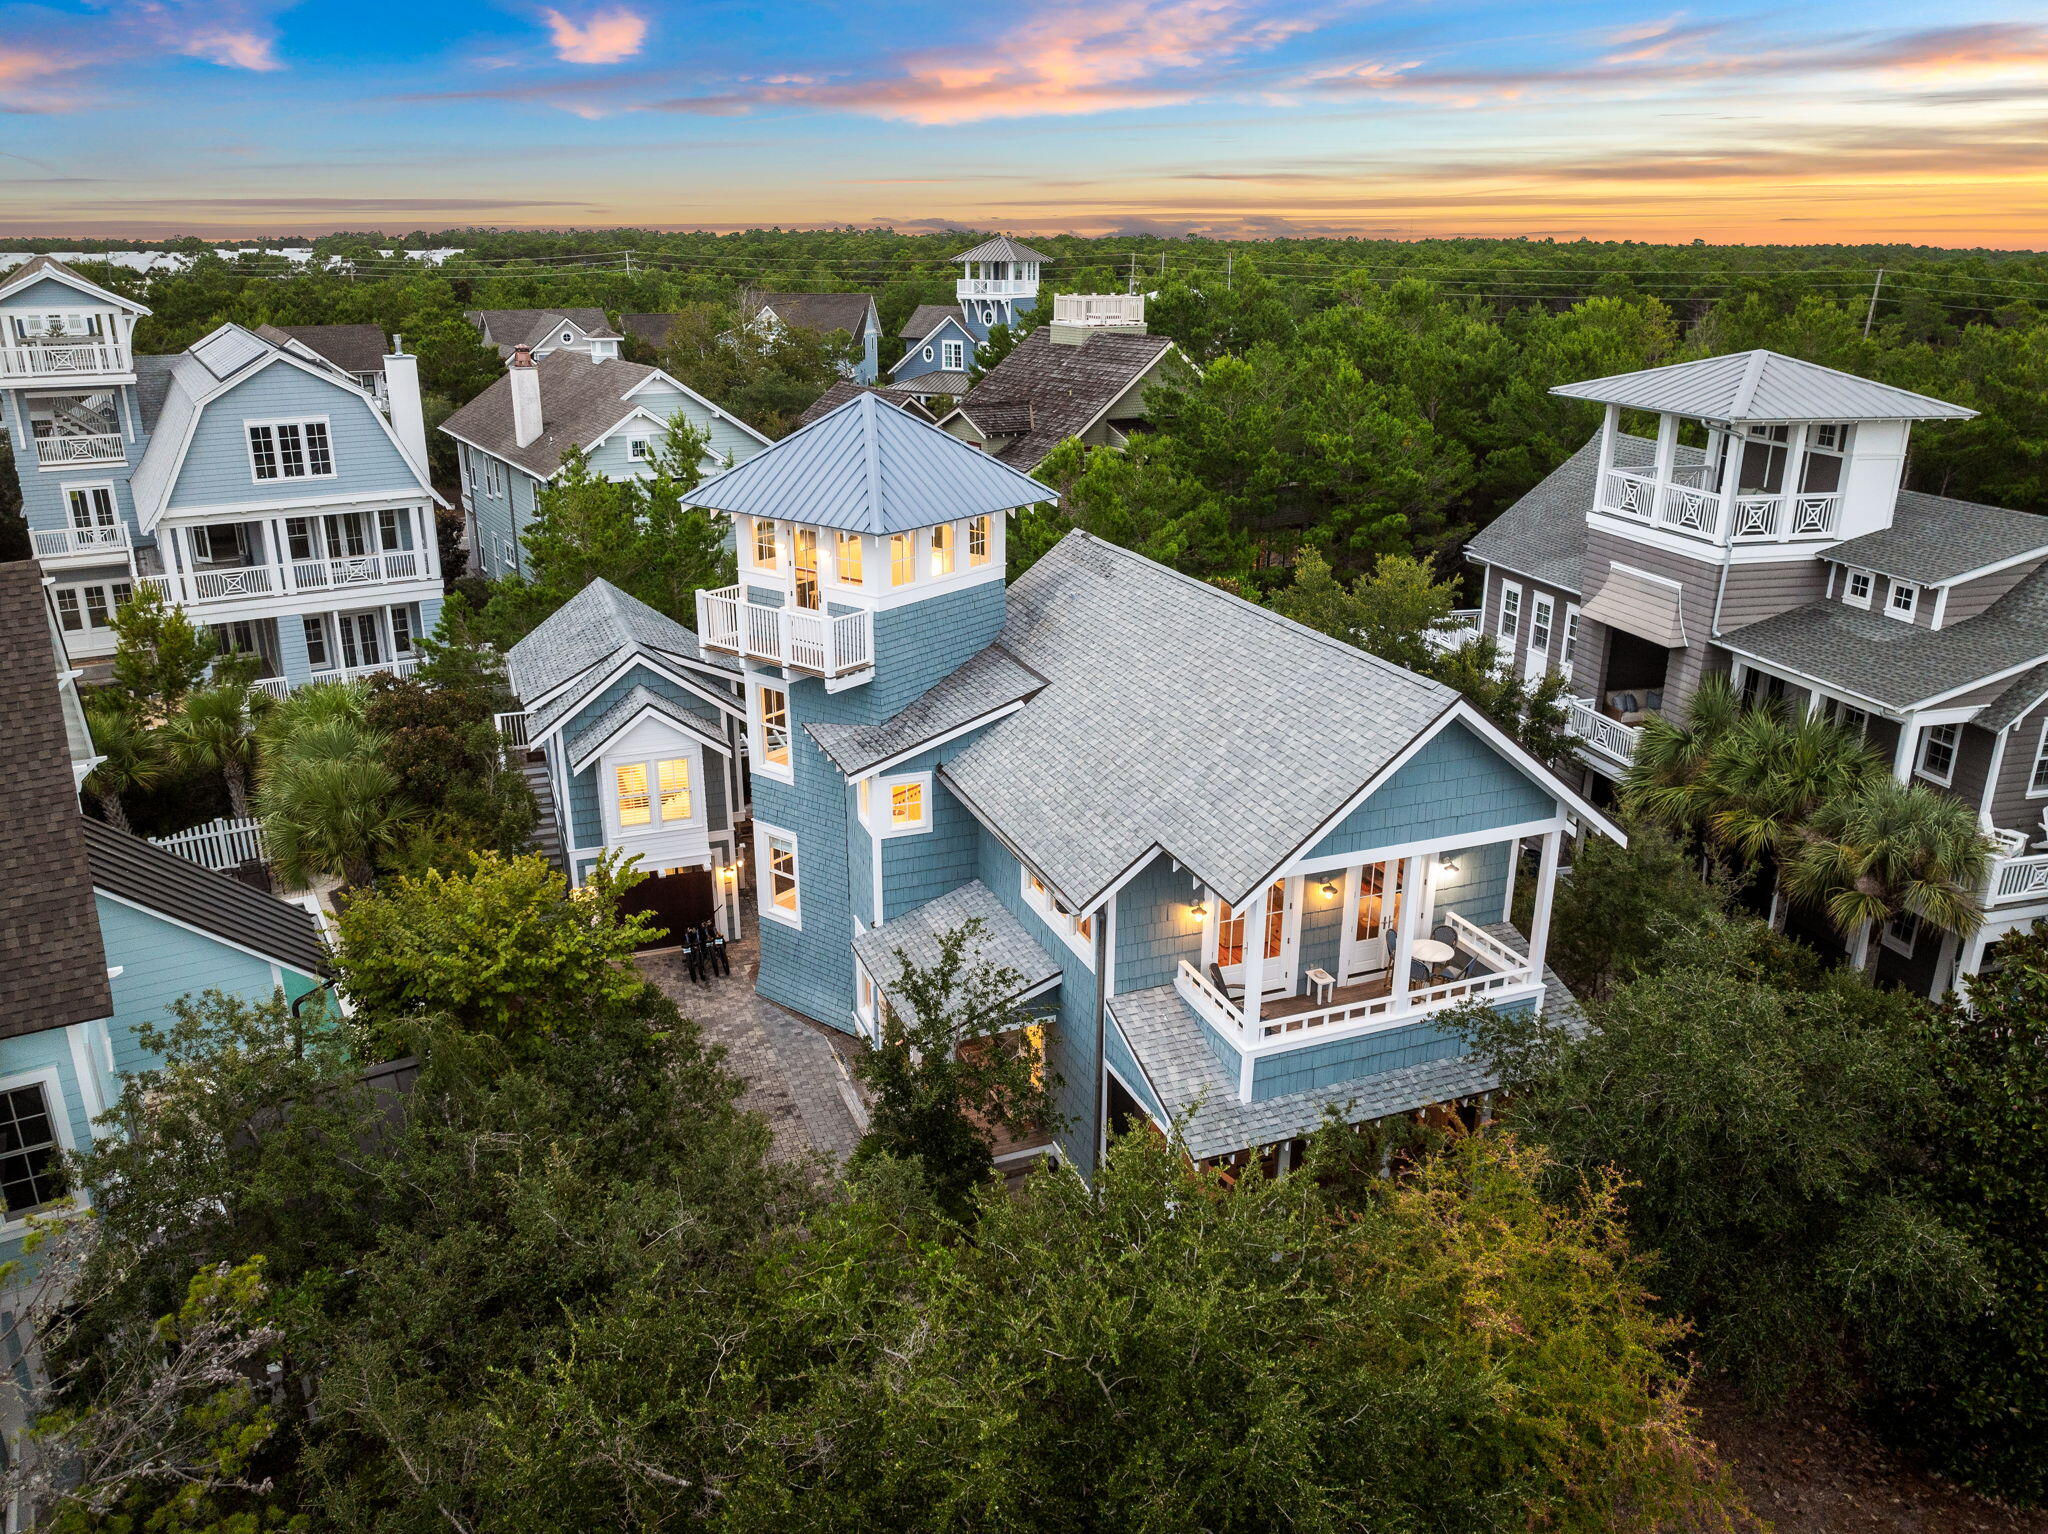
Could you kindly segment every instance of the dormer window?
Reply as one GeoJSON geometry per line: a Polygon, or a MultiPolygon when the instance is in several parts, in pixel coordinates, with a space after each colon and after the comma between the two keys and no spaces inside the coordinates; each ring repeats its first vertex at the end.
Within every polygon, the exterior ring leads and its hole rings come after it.
{"type": "Polygon", "coordinates": [[[942,343],[942,369],[954,371],[964,370],[964,344],[957,340],[949,340],[942,343]]]}
{"type": "Polygon", "coordinates": [[[837,575],[842,584],[857,586],[863,584],[863,544],[860,534],[841,532],[837,534],[837,575]]]}
{"type": "Polygon", "coordinates": [[[1850,604],[1867,609],[1871,602],[1874,582],[1874,578],[1870,572],[1861,570],[1849,570],[1843,599],[1850,604]]]}
{"type": "Polygon", "coordinates": [[[327,421],[322,420],[249,424],[247,432],[253,476],[258,481],[332,476],[334,472],[327,421]]]}
{"type": "Polygon", "coordinates": [[[777,564],[777,557],[775,523],[770,519],[756,518],[753,522],[753,560],[757,567],[766,570],[774,570],[777,564]]]}
{"type": "Polygon", "coordinates": [[[1910,622],[1916,614],[1920,592],[1918,586],[1895,580],[1891,582],[1886,615],[1910,622]]]}

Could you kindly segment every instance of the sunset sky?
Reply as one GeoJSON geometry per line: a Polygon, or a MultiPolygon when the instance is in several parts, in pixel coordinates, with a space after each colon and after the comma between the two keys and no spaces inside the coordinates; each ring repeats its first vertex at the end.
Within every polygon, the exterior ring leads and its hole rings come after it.
{"type": "Polygon", "coordinates": [[[2041,1],[1703,6],[1669,11],[1590,0],[1327,3],[1304,0],[1027,0],[974,6],[872,2],[468,4],[468,0],[0,0],[0,234],[233,236],[482,223],[513,225],[961,225],[1038,232],[1461,234],[1768,242],[1903,240],[1946,245],[2048,246],[2048,30],[2041,1]]]}

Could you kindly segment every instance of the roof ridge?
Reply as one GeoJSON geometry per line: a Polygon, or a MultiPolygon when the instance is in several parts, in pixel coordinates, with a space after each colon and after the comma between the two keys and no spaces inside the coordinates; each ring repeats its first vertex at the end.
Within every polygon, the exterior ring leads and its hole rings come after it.
{"type": "Polygon", "coordinates": [[[866,488],[869,505],[879,512],[880,504],[879,451],[875,412],[881,406],[873,392],[865,389],[854,397],[861,411],[864,442],[866,488]]]}
{"type": "Polygon", "coordinates": [[[1766,362],[1774,354],[1761,348],[1751,350],[1746,360],[1744,372],[1731,403],[1730,415],[1738,420],[1745,417],[1750,408],[1766,362]]]}

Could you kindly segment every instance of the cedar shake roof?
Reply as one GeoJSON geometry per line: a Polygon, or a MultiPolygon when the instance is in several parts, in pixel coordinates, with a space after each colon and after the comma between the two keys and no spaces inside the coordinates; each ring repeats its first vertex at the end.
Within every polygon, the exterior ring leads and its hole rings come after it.
{"type": "Polygon", "coordinates": [[[58,669],[39,565],[23,561],[0,563],[0,716],[8,720],[8,767],[0,776],[0,1037],[11,1037],[111,1016],[113,1009],[57,674],[58,669]]]}
{"type": "Polygon", "coordinates": [[[872,392],[882,399],[920,420],[930,422],[935,419],[912,390],[904,387],[873,387],[843,379],[836,382],[796,419],[793,429],[807,426],[861,393],[872,392]]]}
{"type": "Polygon", "coordinates": [[[625,395],[659,370],[619,358],[595,360],[581,351],[558,349],[534,361],[541,397],[542,433],[522,448],[516,441],[509,376],[503,376],[449,417],[440,429],[544,480],[559,469],[562,456],[571,446],[587,447],[619,424],[637,408],[625,395]]]}
{"type": "Polygon", "coordinates": [[[1028,473],[1061,441],[1083,432],[1174,348],[1167,337],[1106,330],[1090,334],[1077,344],[1053,343],[1048,326],[1041,326],[1026,336],[962,399],[959,410],[985,434],[997,431],[982,420],[996,418],[986,407],[1003,405],[1002,419],[1015,424],[1020,408],[1029,410],[1028,420],[1008,442],[994,448],[994,456],[1028,473]]]}
{"type": "Polygon", "coordinates": [[[783,323],[791,327],[826,333],[843,330],[856,339],[862,338],[875,302],[871,293],[756,293],[749,296],[749,314],[768,308],[783,323]]]}
{"type": "Polygon", "coordinates": [[[966,329],[961,307],[957,303],[952,305],[936,304],[921,304],[916,307],[907,321],[897,334],[902,339],[913,342],[921,341],[949,319],[966,329]]]}

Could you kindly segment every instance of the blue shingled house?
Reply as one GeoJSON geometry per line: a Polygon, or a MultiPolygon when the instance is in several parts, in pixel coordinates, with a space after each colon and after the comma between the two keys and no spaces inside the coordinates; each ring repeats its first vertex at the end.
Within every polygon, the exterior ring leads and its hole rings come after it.
{"type": "Polygon", "coordinates": [[[178,355],[136,355],[133,329],[148,309],[47,257],[35,257],[0,282],[0,425],[9,433],[35,557],[54,579],[59,616],[72,657],[85,664],[113,653],[112,613],[146,582],[214,630],[223,647],[258,655],[266,688],[277,693],[309,680],[412,669],[417,639],[437,623],[442,590],[416,358],[352,326],[276,327],[223,324],[178,355]]]}
{"type": "Polygon", "coordinates": [[[141,1024],[167,1022],[178,998],[215,989],[253,1001],[302,998],[321,985],[326,962],[318,925],[308,912],[79,813],[77,785],[96,759],[64,651],[56,610],[32,564],[0,563],[0,708],[9,722],[10,767],[0,778],[0,1261],[18,1256],[29,1217],[63,1194],[62,1154],[83,1149],[106,1130],[93,1122],[118,1100],[123,1078],[158,1063],[137,1037],[141,1024]]]}
{"type": "Polygon", "coordinates": [[[961,396],[969,390],[979,351],[997,326],[1015,327],[1020,316],[1036,308],[1041,268],[1047,255],[1001,234],[951,258],[963,268],[956,282],[956,302],[950,305],[920,304],[898,334],[907,347],[891,372],[891,383],[911,389],[923,396],[961,396]]]}
{"type": "MultiPolygon", "coordinates": [[[[1073,532],[1011,585],[1005,578],[1006,513],[1052,494],[1014,469],[865,392],[690,494],[736,521],[739,581],[697,599],[701,663],[739,666],[751,777],[761,994],[822,1024],[872,1037],[901,952],[929,955],[939,935],[979,916],[984,947],[1044,1009],[1047,1061],[1062,1080],[1060,1154],[1087,1171],[1113,1116],[1180,1124],[1197,1159],[1285,1158],[1331,1106],[1353,1122],[1473,1099],[1496,1085],[1438,1019],[1471,1000],[1511,1009],[1569,1002],[1542,962],[1560,845],[1570,822],[1615,835],[1600,814],[1447,688],[1089,535],[1073,532]],[[1528,932],[1510,925],[1511,872],[1533,851],[1535,911],[1528,932]]],[[[598,780],[599,800],[642,789],[598,780]]]]}

